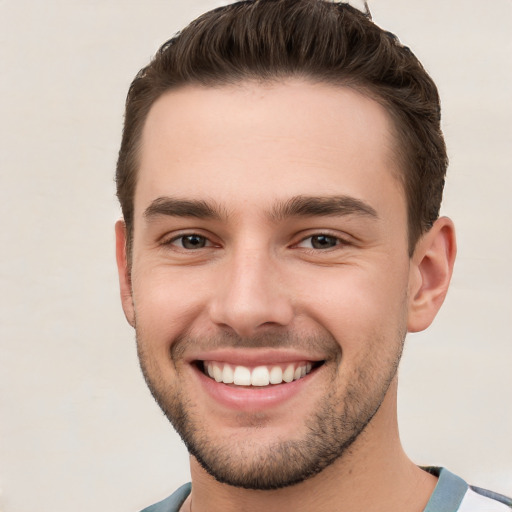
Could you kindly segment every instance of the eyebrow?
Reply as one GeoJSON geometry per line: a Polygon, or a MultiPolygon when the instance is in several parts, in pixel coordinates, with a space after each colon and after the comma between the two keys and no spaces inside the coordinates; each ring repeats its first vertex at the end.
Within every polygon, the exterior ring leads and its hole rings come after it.
{"type": "Polygon", "coordinates": [[[223,216],[220,212],[220,208],[213,203],[202,200],[197,200],[181,199],[169,197],[160,197],[151,202],[144,212],[144,218],[151,218],[161,216],[190,217],[207,219],[220,220],[223,216]]]}
{"type": "MultiPolygon", "coordinates": [[[[356,198],[344,195],[338,196],[311,196],[299,195],[276,204],[267,215],[274,222],[293,217],[336,216],[346,216],[353,215],[379,218],[376,210],[366,203],[356,198]]],[[[154,199],[144,212],[144,217],[149,219],[155,217],[161,216],[190,217],[204,219],[221,220],[228,217],[227,213],[213,201],[182,199],[165,196],[154,199]]]]}
{"type": "Polygon", "coordinates": [[[299,195],[275,206],[270,213],[271,219],[276,221],[291,217],[336,216],[346,216],[351,215],[371,217],[377,219],[378,215],[375,209],[366,203],[356,198],[344,195],[338,196],[307,196],[299,195]]]}

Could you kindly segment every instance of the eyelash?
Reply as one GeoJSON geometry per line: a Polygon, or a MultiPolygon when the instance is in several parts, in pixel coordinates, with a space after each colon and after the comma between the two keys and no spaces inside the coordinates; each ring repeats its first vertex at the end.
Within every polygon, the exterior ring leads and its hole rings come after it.
{"type": "MultiPolygon", "coordinates": [[[[315,252],[321,251],[324,252],[337,247],[351,245],[346,240],[337,236],[327,233],[315,233],[303,238],[297,243],[292,246],[315,252]],[[327,247],[305,247],[300,245],[304,243],[308,240],[311,240],[311,245],[314,245],[313,239],[322,239],[322,238],[335,243],[327,247]]],[[[163,242],[163,246],[175,246],[182,250],[188,251],[192,251],[211,247],[215,247],[215,245],[207,236],[196,233],[184,233],[163,242]],[[186,239],[194,238],[202,240],[204,244],[200,247],[185,247],[184,244],[186,239]],[[181,244],[175,244],[181,240],[181,244]]]]}
{"type": "Polygon", "coordinates": [[[326,252],[338,248],[350,245],[348,241],[338,236],[331,234],[332,233],[318,232],[320,233],[315,233],[301,239],[295,246],[303,249],[307,251],[320,252],[326,252]],[[305,247],[300,245],[309,240],[310,240],[311,245],[314,245],[313,239],[318,239],[322,238],[330,240],[334,242],[334,245],[326,247],[305,247]]]}
{"type": "Polygon", "coordinates": [[[202,235],[198,233],[185,233],[174,237],[166,241],[164,241],[162,245],[167,246],[176,246],[175,243],[181,240],[181,246],[177,246],[180,249],[187,251],[192,251],[209,247],[213,247],[216,245],[206,236],[202,235]],[[188,238],[189,239],[193,238],[193,237],[201,239],[205,242],[204,246],[197,248],[190,248],[184,247],[184,240],[188,238]]]}

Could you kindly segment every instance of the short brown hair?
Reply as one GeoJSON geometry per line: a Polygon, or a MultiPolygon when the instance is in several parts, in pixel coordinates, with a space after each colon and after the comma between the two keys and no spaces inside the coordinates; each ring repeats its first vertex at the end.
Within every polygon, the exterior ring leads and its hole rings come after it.
{"type": "Polygon", "coordinates": [[[151,62],[137,74],[130,87],[126,102],[125,123],[116,174],[117,193],[127,228],[127,250],[130,255],[133,232],[133,206],[137,175],[139,149],[143,127],[151,106],[166,91],[188,84],[208,86],[233,84],[248,79],[273,81],[289,77],[298,77],[317,82],[351,87],[376,100],[386,108],[392,118],[397,143],[395,150],[407,201],[409,249],[411,255],[418,239],[438,218],[448,161],[440,123],[440,103],[436,86],[414,54],[393,35],[374,24],[369,16],[345,3],[317,0],[246,0],[215,9],[202,15],[161,47],[151,62]]]}

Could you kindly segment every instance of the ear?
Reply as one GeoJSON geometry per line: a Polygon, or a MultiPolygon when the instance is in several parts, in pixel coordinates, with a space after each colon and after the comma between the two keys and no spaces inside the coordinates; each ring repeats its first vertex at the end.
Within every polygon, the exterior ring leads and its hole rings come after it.
{"type": "Polygon", "coordinates": [[[123,220],[118,220],[115,225],[116,245],[116,256],[118,271],[122,306],[127,320],[133,328],[135,325],[135,315],[131,287],[131,279],[126,250],[126,227],[123,220]]]}
{"type": "Polygon", "coordinates": [[[448,217],[442,217],[437,220],[429,231],[423,235],[416,245],[411,261],[409,281],[409,303],[408,332],[416,332],[424,330],[431,324],[445,299],[452,274],[456,253],[456,242],[454,225],[448,217]]]}

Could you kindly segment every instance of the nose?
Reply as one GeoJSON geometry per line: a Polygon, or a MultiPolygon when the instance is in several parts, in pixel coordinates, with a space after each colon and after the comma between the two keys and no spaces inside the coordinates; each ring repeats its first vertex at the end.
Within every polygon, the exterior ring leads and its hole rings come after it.
{"type": "Polygon", "coordinates": [[[223,268],[219,273],[217,281],[218,285],[210,304],[210,318],[213,323],[222,328],[230,330],[242,337],[251,337],[271,327],[281,327],[289,325],[293,317],[293,307],[289,297],[289,292],[284,285],[278,263],[269,256],[257,250],[249,250],[239,251],[230,258],[223,262],[223,268]]]}

